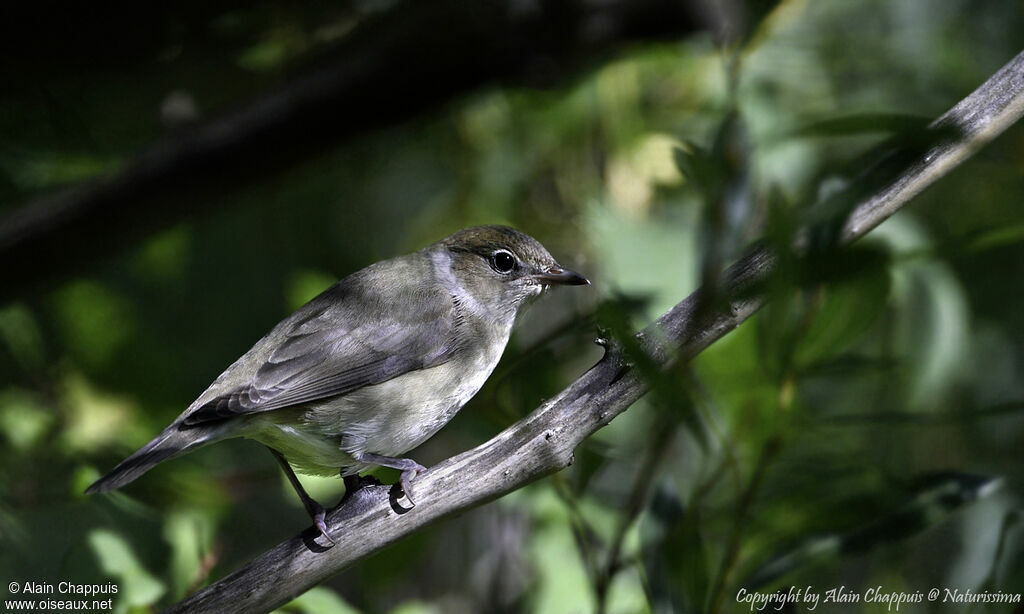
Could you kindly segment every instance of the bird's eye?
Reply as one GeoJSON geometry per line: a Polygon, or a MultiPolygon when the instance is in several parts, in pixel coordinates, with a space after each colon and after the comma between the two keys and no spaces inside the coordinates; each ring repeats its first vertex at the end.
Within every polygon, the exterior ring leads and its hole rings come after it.
{"type": "Polygon", "coordinates": [[[504,274],[510,273],[516,267],[516,261],[514,256],[509,252],[505,250],[499,250],[492,254],[490,261],[490,263],[493,269],[498,272],[504,274]]]}

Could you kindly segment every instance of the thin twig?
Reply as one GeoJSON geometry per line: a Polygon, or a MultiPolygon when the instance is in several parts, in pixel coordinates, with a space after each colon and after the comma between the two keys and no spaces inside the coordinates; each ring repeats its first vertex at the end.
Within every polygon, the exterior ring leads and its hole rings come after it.
{"type": "Polygon", "coordinates": [[[643,460],[639,467],[625,510],[621,514],[615,533],[610,543],[604,567],[597,572],[595,587],[597,607],[597,614],[604,614],[607,607],[607,598],[612,581],[624,564],[621,553],[626,535],[646,506],[656,478],[659,474],[658,469],[677,432],[677,423],[673,422],[667,410],[659,411],[659,418],[653,422],[652,431],[643,460]]]}
{"type": "Polygon", "coordinates": [[[713,588],[709,593],[711,597],[711,612],[721,612],[724,605],[728,583],[738,561],[741,543],[741,538],[746,527],[751,508],[767,473],[768,468],[779,454],[781,447],[781,438],[773,437],[764,446],[753,473],[747,486],[741,493],[734,519],[734,526],[725,550],[722,563],[713,588]]]}
{"type": "Polygon", "coordinates": [[[593,582],[596,578],[598,573],[596,565],[597,558],[593,552],[602,546],[600,537],[583,515],[575,495],[572,491],[566,479],[559,473],[552,477],[556,493],[565,505],[569,515],[570,526],[577,550],[588,576],[593,582]]]}

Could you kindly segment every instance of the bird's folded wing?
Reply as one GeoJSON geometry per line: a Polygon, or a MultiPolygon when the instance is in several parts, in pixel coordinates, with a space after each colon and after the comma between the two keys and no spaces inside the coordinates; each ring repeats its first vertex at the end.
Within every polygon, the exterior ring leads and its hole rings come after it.
{"type": "Polygon", "coordinates": [[[392,302],[386,306],[377,301],[376,306],[354,305],[340,296],[323,308],[299,312],[280,334],[271,333],[264,341],[274,344],[250,381],[224,391],[187,413],[184,418],[184,424],[193,425],[244,414],[274,410],[344,394],[368,385],[378,384],[413,370],[439,365],[449,360],[458,343],[460,318],[452,317],[453,303],[445,296],[441,300],[392,302]],[[353,322],[364,323],[352,327],[353,322]]]}

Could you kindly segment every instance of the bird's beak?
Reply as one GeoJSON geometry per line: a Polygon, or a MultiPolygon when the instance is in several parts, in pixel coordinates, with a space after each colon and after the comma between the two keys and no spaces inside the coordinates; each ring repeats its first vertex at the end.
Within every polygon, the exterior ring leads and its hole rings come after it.
{"type": "Polygon", "coordinates": [[[590,283],[588,279],[576,272],[556,265],[544,271],[534,274],[532,277],[542,283],[547,284],[574,285],[589,285],[590,283]]]}

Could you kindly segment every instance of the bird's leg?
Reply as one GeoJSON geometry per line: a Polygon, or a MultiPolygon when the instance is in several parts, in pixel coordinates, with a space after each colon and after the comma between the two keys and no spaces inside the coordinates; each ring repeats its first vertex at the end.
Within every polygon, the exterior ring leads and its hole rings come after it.
{"type": "Polygon", "coordinates": [[[301,484],[290,465],[282,454],[278,451],[272,448],[268,448],[278,461],[292,486],[296,492],[315,525],[324,537],[331,543],[335,543],[328,533],[325,518],[325,510],[320,504],[310,497],[301,484]]]}
{"type": "Polygon", "coordinates": [[[426,470],[426,468],[418,463],[410,459],[389,457],[365,452],[353,454],[353,458],[357,461],[381,466],[396,469],[401,471],[400,478],[401,487],[410,504],[415,505],[411,497],[410,482],[417,474],[426,470]]]}

